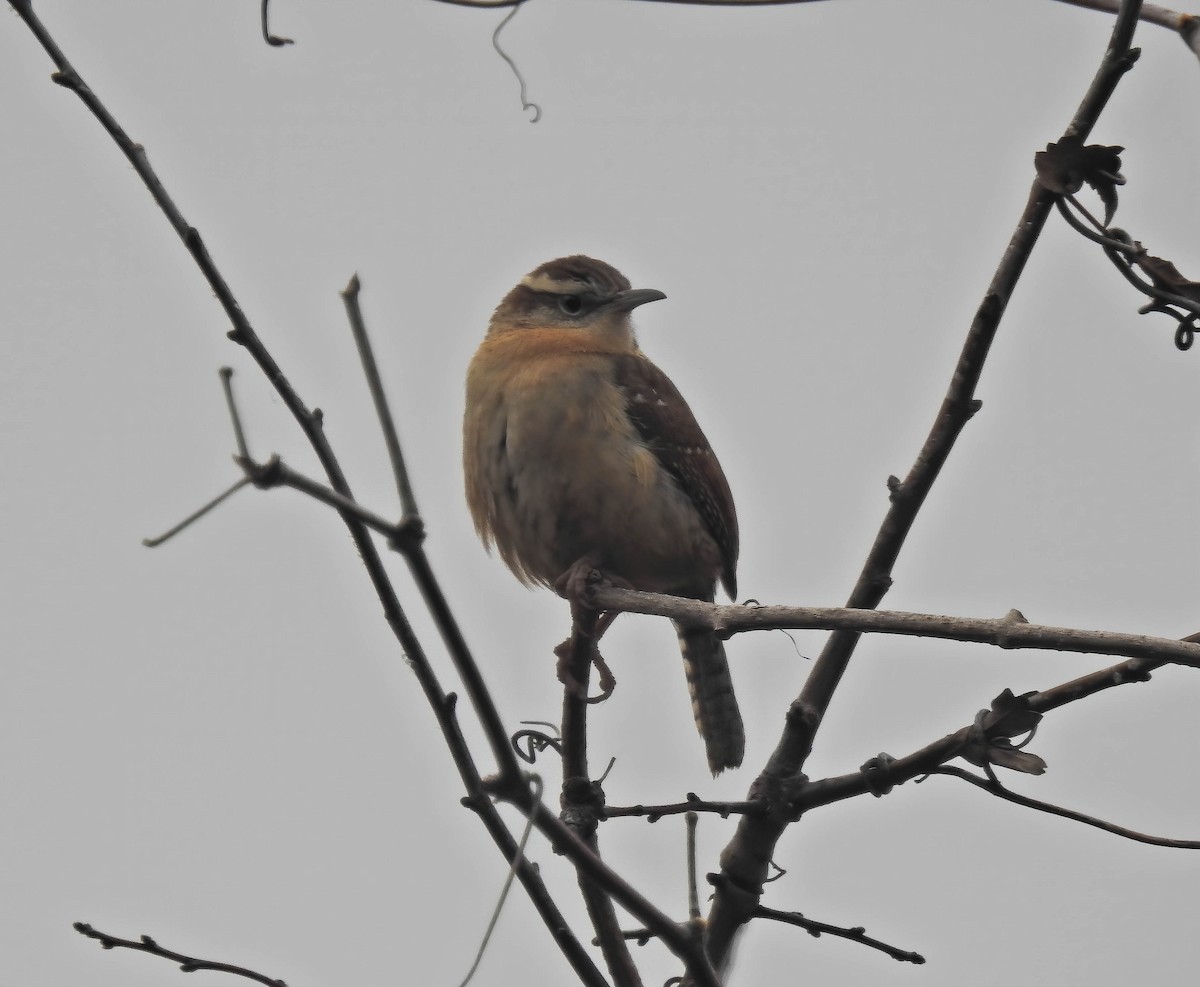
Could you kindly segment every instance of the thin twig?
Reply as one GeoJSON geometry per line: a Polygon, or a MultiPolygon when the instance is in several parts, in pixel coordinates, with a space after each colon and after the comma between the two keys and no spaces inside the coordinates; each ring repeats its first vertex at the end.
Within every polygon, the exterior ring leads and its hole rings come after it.
{"type": "Polygon", "coordinates": [[[1144,279],[1133,270],[1133,263],[1147,252],[1131,238],[1124,240],[1096,233],[1086,227],[1074,214],[1068,206],[1072,205],[1094,226],[1103,233],[1111,232],[1116,235],[1117,230],[1103,225],[1071,194],[1056,199],[1056,206],[1060,214],[1069,225],[1084,237],[1101,246],[1110,261],[1128,282],[1140,292],[1156,300],[1162,305],[1140,309],[1139,312],[1154,311],[1166,312],[1181,322],[1191,321],[1183,316],[1168,309],[1164,306],[1176,306],[1195,317],[1200,315],[1200,301],[1167,291],[1158,285],[1144,279]]]}
{"type": "Polygon", "coordinates": [[[1169,848],[1200,849],[1200,840],[1182,840],[1155,836],[1130,829],[1090,815],[1022,795],[1004,787],[996,777],[982,778],[964,769],[951,766],[941,766],[929,772],[930,775],[944,775],[958,778],[997,797],[1021,806],[1075,821],[1138,842],[1169,848]]]}
{"type": "Polygon", "coordinates": [[[701,918],[697,883],[696,836],[699,815],[694,811],[690,811],[685,814],[688,905],[689,920],[698,923],[701,918]]]}
{"type": "Polygon", "coordinates": [[[72,925],[76,931],[85,936],[97,940],[105,949],[124,948],[144,952],[179,963],[183,972],[210,971],[227,973],[255,981],[268,987],[286,987],[284,980],[274,979],[246,968],[221,962],[203,960],[166,949],[148,935],[141,936],[139,940],[126,940],[96,930],[89,923],[77,922],[72,925]]]}
{"type": "MultiPolygon", "coordinates": [[[[1066,222],[1081,235],[1095,243],[1126,253],[1134,253],[1135,249],[1132,244],[1099,234],[1087,228],[1072,212],[1068,205],[1068,201],[1079,206],[1077,199],[1073,196],[1061,196],[1056,201],[1056,207],[1066,222]]],[[[1081,211],[1092,223],[1096,222],[1089,212],[1080,206],[1081,211]]],[[[1101,230],[1106,229],[1101,226],[1101,230]]]]}
{"type": "Polygon", "coordinates": [[[614,806],[604,805],[604,818],[633,817],[644,817],[652,824],[664,816],[683,814],[690,812],[704,812],[715,813],[726,819],[730,814],[742,814],[760,812],[766,807],[761,801],[719,802],[702,800],[693,793],[689,792],[682,803],[652,805],[614,806]]]}
{"type": "Polygon", "coordinates": [[[925,958],[919,953],[904,950],[868,936],[863,927],[841,927],[807,918],[798,912],[787,912],[759,905],[752,917],[768,919],[803,928],[816,938],[825,934],[853,941],[883,952],[895,960],[920,965],[926,962],[925,958]]]}
{"type": "MultiPolygon", "coordinates": [[[[423,548],[424,527],[410,489],[407,504],[401,492],[404,517],[388,534],[389,546],[401,553],[419,590],[483,728],[500,773],[508,783],[520,784],[523,777],[509,736],[476,662],[423,548]]],[[[367,366],[377,366],[361,309],[347,300],[347,310],[368,378],[372,375],[367,366]],[[362,330],[355,329],[353,323],[357,319],[362,330]]],[[[376,406],[381,422],[389,421],[391,416],[377,372],[372,387],[377,386],[376,406]]],[[[392,435],[397,448],[393,466],[403,460],[393,428],[392,435]]],[[[398,475],[406,475],[401,465],[398,475]]]]}
{"type": "Polygon", "coordinates": [[[370,394],[372,398],[391,465],[403,517],[418,516],[419,512],[399,441],[394,419],[390,409],[369,338],[359,302],[361,286],[359,276],[355,274],[341,293],[370,394]]]}
{"type": "MultiPolygon", "coordinates": [[[[524,854],[533,826],[532,818],[528,818],[518,843],[516,853],[513,858],[491,917],[471,967],[461,982],[459,987],[467,987],[479,967],[512,885],[513,880],[525,858],[524,854]]],[[[540,801],[543,794],[543,783],[539,775],[533,774],[528,777],[534,792],[533,798],[540,801]]]]}
{"type": "Polygon", "coordinates": [[[241,418],[232,387],[232,379],[234,372],[231,367],[226,366],[219,369],[219,376],[226,401],[227,410],[231,420],[231,425],[234,433],[238,456],[247,460],[251,459],[241,418]]]}
{"type": "MultiPolygon", "coordinates": [[[[622,930],[621,934],[624,939],[635,943],[639,946],[644,946],[656,937],[654,933],[647,929],[633,929],[629,930],[622,930]]],[[[592,945],[597,946],[600,944],[598,938],[591,939],[592,945]]]]}
{"type": "Polygon", "coordinates": [[[268,12],[269,0],[261,0],[261,28],[264,41],[270,46],[279,47],[293,44],[295,42],[291,38],[276,36],[269,29],[269,16],[268,12]]]}
{"type": "Polygon", "coordinates": [[[143,546],[151,548],[159,546],[172,538],[203,517],[239,490],[252,482],[250,476],[244,476],[211,500],[165,532],[157,536],[142,539],[143,546]]]}

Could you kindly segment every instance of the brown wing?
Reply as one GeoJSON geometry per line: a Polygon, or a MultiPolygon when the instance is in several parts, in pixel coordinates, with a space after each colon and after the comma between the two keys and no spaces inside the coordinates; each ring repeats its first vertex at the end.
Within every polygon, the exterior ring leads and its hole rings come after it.
{"type": "Polygon", "coordinates": [[[692,501],[720,549],[722,561],[721,581],[731,597],[736,597],[736,565],[739,548],[738,525],[731,492],[727,480],[717,459],[686,401],[668,377],[641,353],[614,356],[615,381],[625,394],[627,412],[643,441],[692,501]]]}

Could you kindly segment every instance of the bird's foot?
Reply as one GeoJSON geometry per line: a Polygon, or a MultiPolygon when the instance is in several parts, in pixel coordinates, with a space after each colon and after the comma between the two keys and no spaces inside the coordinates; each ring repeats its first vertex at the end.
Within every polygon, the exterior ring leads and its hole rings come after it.
{"type": "Polygon", "coordinates": [[[606,576],[598,566],[598,561],[593,555],[585,555],[573,563],[555,582],[553,587],[556,593],[571,603],[573,610],[577,607],[593,608],[589,606],[591,601],[593,588],[606,580],[606,576]]]}
{"type": "Polygon", "coordinates": [[[597,642],[618,615],[593,611],[572,603],[572,634],[555,648],[554,653],[558,659],[557,676],[568,691],[589,704],[599,703],[607,699],[615,689],[616,682],[615,677],[600,653],[597,642]],[[587,695],[587,682],[589,670],[592,665],[597,669],[600,692],[596,697],[587,695]]]}
{"type": "Polygon", "coordinates": [[[606,701],[615,689],[616,679],[596,646],[594,638],[583,636],[576,630],[571,636],[555,647],[554,653],[558,659],[557,676],[559,680],[570,693],[587,703],[594,704],[606,701]],[[589,666],[594,666],[598,674],[599,694],[594,696],[588,695],[586,680],[589,666]],[[584,680],[580,681],[576,674],[581,674],[584,680]]]}
{"type": "Polygon", "coordinates": [[[618,614],[597,611],[592,601],[592,592],[596,586],[609,585],[632,588],[625,580],[606,574],[599,566],[596,556],[585,555],[570,566],[554,583],[555,591],[570,602],[572,617],[572,635],[554,649],[558,662],[558,678],[571,693],[589,703],[598,703],[607,699],[615,689],[616,679],[597,648],[598,642],[618,614]],[[586,684],[590,666],[596,666],[600,691],[596,696],[588,696],[586,684]]]}

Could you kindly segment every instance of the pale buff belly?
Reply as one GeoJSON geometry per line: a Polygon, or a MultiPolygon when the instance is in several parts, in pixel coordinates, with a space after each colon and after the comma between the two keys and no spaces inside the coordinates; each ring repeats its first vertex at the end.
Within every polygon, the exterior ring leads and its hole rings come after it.
{"type": "Polygon", "coordinates": [[[577,560],[587,555],[597,567],[649,592],[710,593],[720,566],[719,550],[688,497],[642,442],[623,413],[623,398],[607,384],[589,385],[565,379],[548,389],[543,379],[536,402],[511,402],[522,410],[506,417],[506,434],[493,462],[496,469],[493,535],[502,555],[536,581],[551,584],[577,560]]]}

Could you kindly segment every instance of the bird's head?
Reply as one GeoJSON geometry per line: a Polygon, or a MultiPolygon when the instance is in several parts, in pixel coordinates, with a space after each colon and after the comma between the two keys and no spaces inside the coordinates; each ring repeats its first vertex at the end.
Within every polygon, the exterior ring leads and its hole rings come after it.
{"type": "Polygon", "coordinates": [[[666,298],[665,294],[655,289],[633,289],[627,278],[609,264],[583,255],[575,255],[546,262],[527,275],[506,295],[492,316],[488,334],[535,328],[572,329],[591,334],[611,345],[632,349],[636,346],[630,319],[630,312],[639,305],[666,298]]]}

